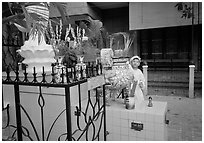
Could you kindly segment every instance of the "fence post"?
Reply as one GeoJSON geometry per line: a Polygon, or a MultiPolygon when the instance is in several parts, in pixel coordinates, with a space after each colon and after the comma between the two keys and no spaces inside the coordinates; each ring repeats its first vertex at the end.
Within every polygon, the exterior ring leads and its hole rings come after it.
{"type": "Polygon", "coordinates": [[[148,67],[147,62],[144,62],[144,65],[142,66],[143,68],[143,72],[145,80],[145,86],[144,95],[146,96],[147,95],[148,81],[148,72],[147,74],[148,67]]]}
{"type": "Polygon", "coordinates": [[[65,100],[66,104],[66,119],[67,123],[66,121],[67,125],[66,124],[67,127],[67,139],[68,141],[72,141],[72,131],[71,116],[71,108],[70,93],[70,88],[71,87],[67,86],[65,88],[65,98],[66,102],[65,100]]]}
{"type": "Polygon", "coordinates": [[[189,98],[194,98],[194,73],[195,65],[189,65],[189,98]]]}
{"type": "Polygon", "coordinates": [[[18,141],[22,141],[23,140],[22,135],[22,129],[21,114],[20,101],[19,88],[19,84],[17,83],[14,84],[15,99],[15,103],[16,113],[16,117],[17,131],[17,135],[18,141]]]}
{"type": "Polygon", "coordinates": [[[105,87],[105,83],[103,86],[103,92],[102,90],[103,98],[103,104],[104,110],[103,108],[104,116],[104,141],[106,141],[107,132],[106,129],[106,98],[105,87]]]}

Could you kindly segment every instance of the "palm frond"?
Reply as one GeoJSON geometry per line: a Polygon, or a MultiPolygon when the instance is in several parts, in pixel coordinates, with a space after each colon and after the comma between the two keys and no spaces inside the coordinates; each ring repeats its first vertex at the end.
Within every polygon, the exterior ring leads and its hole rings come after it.
{"type": "Polygon", "coordinates": [[[31,18],[24,5],[21,5],[23,11],[26,21],[29,32],[32,27],[33,19],[31,18]]]}
{"type": "Polygon", "coordinates": [[[22,32],[29,33],[29,31],[27,27],[26,21],[24,20],[19,20],[12,23],[18,28],[18,30],[22,32]]]}
{"type": "Polygon", "coordinates": [[[3,18],[2,20],[2,24],[5,24],[9,22],[14,22],[18,20],[23,20],[25,18],[24,14],[15,14],[17,15],[13,15],[3,18]]]}
{"type": "Polygon", "coordinates": [[[37,5],[33,5],[31,6],[27,6],[26,9],[31,16],[34,20],[39,21],[39,17],[38,19],[39,16],[41,20],[43,20],[48,21],[49,17],[49,11],[48,7],[44,6],[37,5]]]}
{"type": "Polygon", "coordinates": [[[70,22],[69,17],[69,16],[66,10],[67,8],[67,3],[59,2],[50,2],[50,6],[51,4],[54,8],[55,6],[59,12],[61,16],[63,25],[70,23],[69,20],[70,22]]]}

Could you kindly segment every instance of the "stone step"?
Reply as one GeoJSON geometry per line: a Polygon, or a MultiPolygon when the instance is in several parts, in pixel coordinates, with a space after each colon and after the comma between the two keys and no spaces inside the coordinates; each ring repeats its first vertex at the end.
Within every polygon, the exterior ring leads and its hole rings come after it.
{"type": "MultiPolygon", "coordinates": [[[[187,82],[173,82],[159,81],[148,81],[148,87],[163,87],[178,88],[189,88],[189,83],[187,82]]],[[[202,87],[202,83],[195,83],[194,86],[194,88],[199,89],[203,88],[202,87]]]]}

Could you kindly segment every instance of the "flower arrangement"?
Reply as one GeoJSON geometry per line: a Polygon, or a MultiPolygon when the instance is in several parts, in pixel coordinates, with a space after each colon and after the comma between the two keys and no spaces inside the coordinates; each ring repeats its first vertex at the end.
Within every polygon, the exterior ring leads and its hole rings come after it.
{"type": "Polygon", "coordinates": [[[132,34],[125,32],[117,32],[119,33],[114,33],[111,35],[110,36],[110,49],[111,47],[114,51],[115,56],[118,57],[126,57],[128,54],[128,52],[134,40],[135,36],[135,32],[132,34]],[[124,45],[124,49],[121,49],[119,43],[123,43],[124,45]],[[116,47],[117,48],[113,49],[114,41],[116,41],[115,45],[116,47]],[[124,37],[123,38],[123,41],[120,41],[120,36],[124,37]]]}

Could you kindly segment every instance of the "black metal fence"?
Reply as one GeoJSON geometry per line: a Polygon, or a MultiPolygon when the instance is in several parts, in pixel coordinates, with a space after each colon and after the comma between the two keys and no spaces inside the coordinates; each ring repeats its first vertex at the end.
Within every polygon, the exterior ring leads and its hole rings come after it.
{"type": "MultiPolygon", "coordinates": [[[[94,89],[94,95],[92,96],[90,91],[88,91],[88,96],[86,101],[86,106],[82,107],[81,94],[80,88],[82,84],[87,82],[88,78],[92,78],[102,74],[102,68],[101,64],[88,63],[85,72],[87,76],[84,76],[82,67],[78,72],[74,67],[67,68],[69,67],[62,68],[60,74],[61,81],[59,82],[56,81],[56,74],[54,68],[55,65],[52,65],[52,71],[50,75],[50,81],[47,80],[48,75],[43,71],[39,79],[39,75],[33,70],[32,77],[28,77],[28,72],[27,74],[26,69],[23,71],[19,71],[18,66],[17,66],[15,71],[14,69],[15,76],[11,76],[11,70],[8,65],[6,72],[6,76],[2,76],[2,86],[8,85],[12,85],[14,90],[15,103],[16,125],[9,122],[9,116],[6,126],[2,130],[9,128],[13,128],[11,135],[12,138],[16,138],[18,141],[27,140],[47,141],[49,140],[54,127],[62,114],[65,114],[66,120],[66,124],[63,126],[66,126],[66,132],[59,134],[57,140],[81,140],[83,135],[86,137],[82,140],[106,140],[106,134],[105,111],[105,85],[99,86],[94,89]],[[63,109],[53,121],[48,131],[45,128],[45,122],[46,124],[45,116],[46,100],[45,95],[42,91],[42,87],[63,88],[64,90],[65,109],[63,109]],[[38,89],[38,92],[32,93],[38,95],[37,103],[38,107],[32,107],[40,109],[40,120],[41,132],[37,131],[35,123],[26,109],[21,102],[21,94],[25,93],[28,94],[32,92],[24,91],[20,90],[20,86],[27,86],[38,89]],[[72,114],[71,109],[70,88],[77,85],[78,89],[78,95],[79,103],[75,106],[76,110],[74,115],[72,114]],[[30,124],[32,131],[22,124],[22,115],[26,115],[25,116],[30,124]],[[73,129],[72,116],[76,116],[76,128],[73,129]],[[99,95],[99,88],[103,90],[99,95]],[[82,119],[84,122],[83,127],[81,124],[82,119]],[[34,136],[31,136],[31,132],[34,132],[34,136]],[[92,132],[88,131],[92,127],[92,132]],[[21,74],[23,72],[23,76],[20,76],[20,72],[21,74]],[[91,110],[91,116],[88,110],[91,110]],[[77,76],[78,73],[81,76],[77,76]],[[92,99],[95,98],[95,100],[92,99]]],[[[6,95],[5,91],[2,90],[2,94],[3,100],[6,95]]],[[[9,110],[9,106],[3,110],[9,110]]]]}
{"type": "Polygon", "coordinates": [[[18,31],[19,32],[13,32],[9,33],[9,32],[6,34],[2,34],[2,70],[5,71],[7,66],[9,66],[14,70],[18,63],[19,62],[20,62],[24,59],[15,51],[17,50],[23,45],[22,34],[22,33],[18,31]]]}

